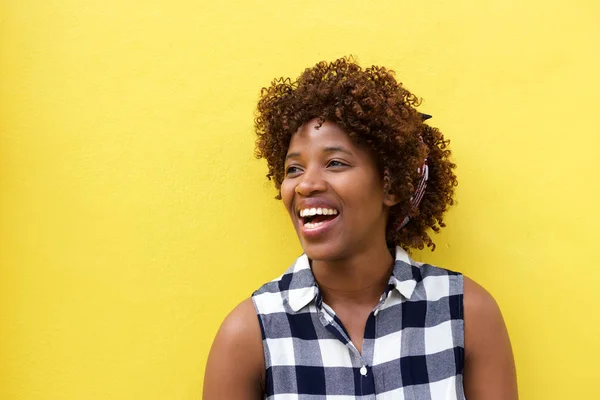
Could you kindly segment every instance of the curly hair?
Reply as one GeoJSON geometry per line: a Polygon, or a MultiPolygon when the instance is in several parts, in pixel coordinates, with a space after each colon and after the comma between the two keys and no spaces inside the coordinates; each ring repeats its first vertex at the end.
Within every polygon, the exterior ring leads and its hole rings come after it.
{"type": "Polygon", "coordinates": [[[454,203],[453,196],[457,180],[454,172],[455,164],[450,161],[451,152],[448,148],[449,143],[439,130],[424,123],[423,116],[416,109],[421,101],[396,81],[393,71],[380,66],[363,69],[351,58],[345,57],[331,62],[319,62],[314,67],[306,69],[297,80],[293,81],[289,78],[274,79],[270,86],[261,90],[255,121],[257,158],[265,158],[268,165],[267,179],[274,181],[276,188],[279,192],[285,175],[284,163],[292,135],[307,121],[317,117],[320,124],[329,120],[341,127],[357,145],[370,149],[376,160],[377,165],[388,192],[397,195],[398,204],[390,208],[386,232],[387,245],[398,245],[407,249],[423,249],[425,245],[433,251],[436,246],[427,232],[429,227],[436,233],[444,226],[443,213],[454,203]],[[411,209],[410,200],[420,179],[418,169],[426,156],[429,169],[429,176],[427,188],[418,209],[411,209]],[[395,228],[408,214],[411,220],[400,229],[395,228]]]}

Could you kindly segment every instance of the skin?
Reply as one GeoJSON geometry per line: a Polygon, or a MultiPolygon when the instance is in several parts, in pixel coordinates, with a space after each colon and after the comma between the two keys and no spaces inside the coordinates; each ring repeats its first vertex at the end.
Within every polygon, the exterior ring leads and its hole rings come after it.
{"type": "MultiPolygon", "coordinates": [[[[312,261],[312,269],[326,303],[333,308],[347,330],[354,345],[361,352],[365,325],[369,314],[378,302],[390,275],[394,260],[387,249],[385,238],[385,230],[389,207],[397,203],[395,197],[387,193],[373,157],[369,152],[355,145],[344,131],[334,124],[326,121],[318,130],[316,119],[303,125],[291,140],[286,161],[286,176],[281,186],[282,199],[305,252],[312,261]],[[319,235],[307,235],[297,211],[314,203],[322,202],[338,210],[339,215],[327,231],[319,235]]],[[[465,368],[464,377],[465,395],[470,400],[513,400],[518,398],[514,362],[508,334],[500,311],[492,296],[478,284],[465,277],[464,293],[465,347],[465,368]]],[[[261,334],[252,299],[247,299],[230,313],[221,326],[211,349],[205,375],[203,399],[208,400],[263,399],[265,368],[261,334]]]]}

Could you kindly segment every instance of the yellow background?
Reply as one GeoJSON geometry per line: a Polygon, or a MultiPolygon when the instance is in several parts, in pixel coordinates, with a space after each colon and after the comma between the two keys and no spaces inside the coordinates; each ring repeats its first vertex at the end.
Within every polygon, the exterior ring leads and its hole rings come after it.
{"type": "Polygon", "coordinates": [[[105,0],[4,0],[0,10],[0,400],[143,399],[200,399],[204,366],[212,339],[226,313],[264,282],[280,274],[301,251],[294,233],[266,175],[266,164],[253,158],[253,113],[260,89],[277,76],[295,76],[316,62],[354,53],[362,65],[380,64],[393,68],[407,87],[425,100],[421,110],[435,115],[431,122],[451,138],[459,175],[458,204],[447,216],[448,229],[436,237],[438,251],[417,253],[415,257],[467,274],[491,290],[502,307],[513,342],[522,399],[600,399],[600,253],[598,249],[599,162],[600,8],[598,1],[519,0],[489,1],[279,1],[105,0]]]}

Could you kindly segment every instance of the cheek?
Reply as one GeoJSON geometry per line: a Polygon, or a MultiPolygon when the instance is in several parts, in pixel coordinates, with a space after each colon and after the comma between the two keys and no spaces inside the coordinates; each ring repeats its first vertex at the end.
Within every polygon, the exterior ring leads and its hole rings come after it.
{"type": "Polygon", "coordinates": [[[355,174],[344,177],[343,181],[338,182],[337,189],[338,193],[344,197],[347,202],[352,204],[352,206],[361,207],[366,205],[381,204],[383,203],[383,185],[378,181],[378,177],[374,177],[370,174],[355,174]]]}
{"type": "Polygon", "coordinates": [[[285,179],[282,183],[280,188],[282,201],[285,207],[288,211],[292,208],[292,203],[295,191],[294,185],[290,181],[286,180],[285,179]]]}

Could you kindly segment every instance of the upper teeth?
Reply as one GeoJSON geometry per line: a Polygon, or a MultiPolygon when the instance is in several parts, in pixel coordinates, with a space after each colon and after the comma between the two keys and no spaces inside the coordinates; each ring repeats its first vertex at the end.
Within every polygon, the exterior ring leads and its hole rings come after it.
{"type": "Polygon", "coordinates": [[[300,216],[303,217],[318,215],[337,215],[338,211],[334,209],[320,208],[306,208],[308,209],[304,209],[300,210],[300,216]]]}

